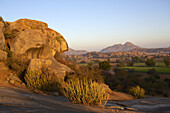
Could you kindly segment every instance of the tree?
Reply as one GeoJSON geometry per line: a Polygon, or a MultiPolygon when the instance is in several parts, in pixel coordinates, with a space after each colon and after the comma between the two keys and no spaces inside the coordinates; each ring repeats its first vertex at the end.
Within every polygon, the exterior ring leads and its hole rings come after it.
{"type": "Polygon", "coordinates": [[[128,61],[127,64],[127,66],[133,66],[133,62],[132,61],[128,61]]]}
{"type": "Polygon", "coordinates": [[[107,70],[111,68],[111,66],[109,62],[107,61],[102,61],[100,62],[99,63],[99,68],[105,70],[107,70]]]}
{"type": "Polygon", "coordinates": [[[110,58],[108,56],[107,61],[110,62],[110,58]]]}
{"type": "Polygon", "coordinates": [[[165,58],[164,61],[165,65],[168,67],[170,64],[170,58],[165,58]]]}
{"type": "Polygon", "coordinates": [[[121,61],[116,65],[119,67],[124,67],[125,65],[125,61],[121,61]]]}
{"type": "Polygon", "coordinates": [[[151,67],[155,66],[155,62],[154,59],[147,59],[145,62],[146,65],[150,67],[151,67]]]}
{"type": "Polygon", "coordinates": [[[134,56],[133,58],[132,56],[132,61],[137,63],[141,62],[140,61],[138,56],[134,56]]]}
{"type": "Polygon", "coordinates": [[[82,61],[80,62],[81,64],[86,63],[85,61],[82,61]]]}

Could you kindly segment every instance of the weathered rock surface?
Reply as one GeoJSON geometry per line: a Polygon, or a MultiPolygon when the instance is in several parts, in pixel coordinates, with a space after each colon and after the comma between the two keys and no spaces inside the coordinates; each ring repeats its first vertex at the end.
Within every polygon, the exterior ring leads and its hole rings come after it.
{"type": "MultiPolygon", "coordinates": [[[[28,58],[32,60],[30,61],[29,65],[28,70],[42,70],[42,68],[46,67],[48,72],[47,73],[51,72],[56,74],[57,75],[64,77],[66,73],[72,71],[70,68],[58,62],[53,58],[57,56],[68,50],[68,46],[67,43],[62,35],[55,31],[49,28],[48,29],[48,24],[45,23],[40,21],[27,19],[20,19],[14,22],[5,22],[5,29],[4,33],[0,33],[1,34],[4,34],[6,41],[6,47],[8,47],[14,54],[12,55],[20,55],[28,58]]],[[[0,28],[3,28],[3,25],[0,24],[0,28]]]]}
{"type": "Polygon", "coordinates": [[[9,75],[8,73],[6,80],[11,84],[18,87],[22,88],[26,88],[25,84],[18,78],[16,74],[10,73],[9,75]]]}
{"type": "Polygon", "coordinates": [[[0,61],[5,61],[7,58],[7,53],[4,51],[0,50],[0,61]]]}
{"type": "Polygon", "coordinates": [[[50,56],[54,56],[56,52],[59,53],[63,53],[63,52],[68,50],[68,46],[67,43],[62,35],[55,31],[47,27],[49,26],[46,23],[34,20],[26,19],[21,19],[14,22],[8,23],[8,25],[6,28],[5,35],[8,39],[8,44],[13,52],[17,54],[24,54],[28,55],[29,58],[46,58],[50,56]],[[48,53],[46,53],[47,51],[48,48],[48,53]]]}
{"type": "Polygon", "coordinates": [[[38,71],[48,75],[48,74],[52,74],[53,75],[62,77],[64,80],[64,78],[66,74],[66,72],[73,72],[71,69],[63,64],[60,63],[53,58],[45,60],[43,59],[31,59],[31,60],[28,67],[28,72],[29,70],[34,71],[38,71]]]}
{"type": "Polygon", "coordinates": [[[5,38],[3,33],[4,31],[4,23],[0,21],[0,50],[3,50],[5,46],[5,38]]]}

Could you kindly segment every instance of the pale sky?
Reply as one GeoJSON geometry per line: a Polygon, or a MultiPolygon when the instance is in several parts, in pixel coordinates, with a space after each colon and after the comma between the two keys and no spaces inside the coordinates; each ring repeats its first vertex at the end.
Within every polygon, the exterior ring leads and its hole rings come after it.
{"type": "Polygon", "coordinates": [[[91,51],[98,51],[104,48],[112,45],[121,43],[123,44],[128,41],[142,47],[154,48],[159,47],[170,47],[170,0],[0,0],[1,6],[0,10],[0,14],[4,19],[6,21],[10,21],[12,22],[21,18],[25,18],[39,20],[48,23],[49,27],[57,31],[63,35],[71,48],[76,49],[81,49],[91,51]]]}

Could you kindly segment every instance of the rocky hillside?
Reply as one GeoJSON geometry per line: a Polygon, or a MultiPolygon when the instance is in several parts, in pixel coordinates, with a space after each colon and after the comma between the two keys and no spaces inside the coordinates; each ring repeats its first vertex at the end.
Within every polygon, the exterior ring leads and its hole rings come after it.
{"type": "Polygon", "coordinates": [[[100,52],[113,52],[124,51],[128,51],[136,48],[140,48],[140,47],[135,45],[130,42],[126,42],[126,43],[122,45],[123,44],[116,44],[112,46],[110,46],[101,50],[100,52]]]}
{"type": "MultiPolygon", "coordinates": [[[[3,55],[5,55],[4,51],[12,52],[13,54],[13,59],[15,55],[15,60],[26,58],[30,60],[28,66],[28,70],[36,70],[43,71],[41,70],[45,68],[46,72],[50,71],[50,74],[59,76],[64,77],[66,72],[70,72],[72,71],[70,68],[63,64],[59,63],[56,59],[58,57],[64,52],[68,50],[68,45],[63,36],[59,33],[52,29],[48,28],[48,24],[40,21],[28,19],[20,19],[16,21],[12,22],[8,22],[4,21],[1,17],[0,22],[0,51],[4,53],[3,55]]],[[[7,58],[1,54],[0,58],[1,57],[7,58]]],[[[9,63],[13,63],[12,61],[9,63]]],[[[13,64],[16,65],[16,64],[17,63],[13,64]]]]}
{"type": "Polygon", "coordinates": [[[88,51],[84,50],[76,50],[69,48],[67,52],[64,53],[64,55],[79,55],[88,53],[88,51]]]}

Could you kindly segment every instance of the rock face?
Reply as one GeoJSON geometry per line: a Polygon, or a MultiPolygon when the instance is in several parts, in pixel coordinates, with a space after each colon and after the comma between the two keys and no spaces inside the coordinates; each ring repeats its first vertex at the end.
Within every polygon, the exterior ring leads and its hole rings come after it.
{"type": "Polygon", "coordinates": [[[8,44],[10,47],[11,51],[12,51],[17,54],[24,54],[28,55],[29,58],[46,58],[50,56],[50,55],[53,56],[57,53],[62,53],[68,50],[68,46],[67,43],[62,35],[55,31],[47,27],[49,26],[46,23],[34,20],[25,19],[21,19],[11,23],[8,22],[8,26],[6,28],[5,35],[8,40],[8,44]],[[45,49],[48,48],[49,53],[43,52],[44,48],[45,49]],[[46,56],[47,55],[49,56],[46,56]]]}
{"type": "Polygon", "coordinates": [[[5,46],[5,38],[3,33],[4,31],[4,23],[0,21],[0,50],[3,50],[5,46]]]}
{"type": "Polygon", "coordinates": [[[68,45],[63,36],[57,32],[49,28],[48,29],[48,24],[45,23],[40,21],[27,19],[20,19],[14,22],[2,22],[0,20],[0,49],[4,49],[4,45],[6,45],[6,49],[7,48],[14,53],[14,54],[19,55],[26,57],[30,59],[30,64],[29,62],[28,70],[36,70],[40,71],[44,70],[45,67],[46,69],[46,73],[48,74],[50,70],[50,72],[63,77],[65,76],[66,72],[72,72],[72,70],[68,67],[67,66],[60,63],[54,58],[54,56],[58,56],[64,52],[68,50],[68,45]],[[5,23],[5,27],[4,28],[4,23],[5,23]]]}
{"type": "Polygon", "coordinates": [[[0,50],[0,61],[5,61],[7,58],[7,53],[4,51],[0,50]]]}
{"type": "Polygon", "coordinates": [[[112,46],[102,49],[100,52],[113,52],[124,51],[128,51],[136,48],[140,48],[140,47],[135,45],[130,42],[126,42],[124,45],[120,44],[116,44],[112,46]]]}
{"type": "Polygon", "coordinates": [[[7,58],[7,53],[1,50],[0,51],[0,66],[1,70],[3,68],[5,68],[5,63],[4,62],[7,58]]]}

